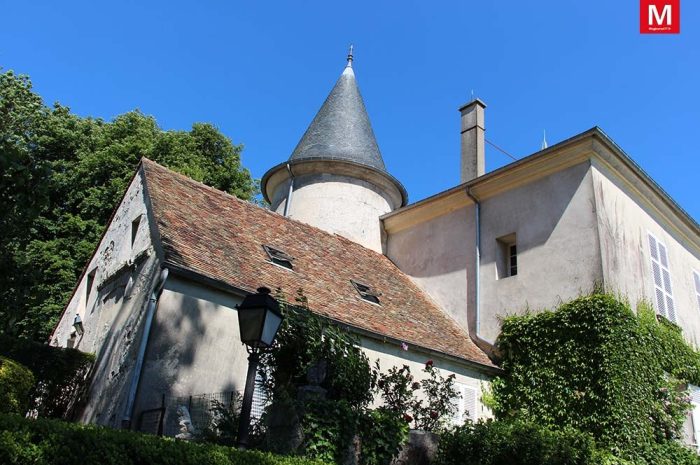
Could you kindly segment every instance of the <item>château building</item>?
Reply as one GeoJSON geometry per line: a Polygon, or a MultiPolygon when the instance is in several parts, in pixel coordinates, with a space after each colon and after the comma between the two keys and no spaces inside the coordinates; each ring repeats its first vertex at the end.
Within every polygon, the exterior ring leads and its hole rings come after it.
{"type": "MultiPolygon", "coordinates": [[[[302,288],[311,310],[355,331],[370,360],[378,359],[383,369],[407,363],[417,375],[428,358],[446,374],[455,374],[461,397],[458,416],[476,419],[490,415],[481,402],[481,386],[500,371],[490,357],[502,315],[553,307],[602,285],[635,301],[652,300],[659,314],[681,326],[688,341],[700,344],[700,226],[597,126],[489,173],[485,173],[484,103],[477,98],[461,107],[461,158],[453,164],[461,173],[461,184],[412,204],[404,186],[387,171],[355,79],[351,55],[347,66],[289,158],[273,166],[262,178],[261,189],[271,211],[238,199],[143,159],[83,274],[51,338],[51,343],[96,353],[96,367],[82,421],[114,426],[148,430],[146,415],[161,406],[164,398],[243,390],[248,356],[240,341],[236,305],[258,287],[280,288],[290,297],[302,288]],[[82,320],[84,333],[75,334],[75,318],[82,320]]],[[[698,443],[700,421],[687,422],[688,441],[698,443]]]]}

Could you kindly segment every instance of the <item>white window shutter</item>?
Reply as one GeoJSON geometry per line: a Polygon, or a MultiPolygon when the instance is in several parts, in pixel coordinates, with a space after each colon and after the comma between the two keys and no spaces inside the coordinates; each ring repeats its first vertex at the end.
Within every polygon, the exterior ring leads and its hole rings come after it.
{"type": "Polygon", "coordinates": [[[690,385],[688,387],[691,400],[691,416],[693,424],[694,439],[693,441],[696,447],[700,451],[700,389],[698,386],[690,385]]]}
{"type": "Polygon", "coordinates": [[[672,277],[670,271],[667,247],[650,233],[648,235],[651,262],[651,266],[655,293],[655,297],[657,312],[673,322],[677,321],[672,289],[672,277]]]}
{"type": "Polygon", "coordinates": [[[700,275],[697,271],[693,271],[693,276],[696,295],[698,306],[698,310],[700,310],[700,275]]]}
{"type": "Polygon", "coordinates": [[[453,416],[452,423],[456,426],[462,425],[467,419],[474,421],[478,420],[477,403],[477,393],[476,389],[461,383],[455,383],[455,387],[460,396],[461,397],[453,399],[453,403],[456,407],[456,410],[453,416]]]}

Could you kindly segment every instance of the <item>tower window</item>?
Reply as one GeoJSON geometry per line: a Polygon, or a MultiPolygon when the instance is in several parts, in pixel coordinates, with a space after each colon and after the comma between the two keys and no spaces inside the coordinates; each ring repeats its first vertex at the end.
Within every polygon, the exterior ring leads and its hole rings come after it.
{"type": "Polygon", "coordinates": [[[267,245],[263,245],[263,247],[269,257],[271,262],[275,264],[291,270],[293,269],[293,257],[278,249],[276,249],[267,245]]]}
{"type": "Polygon", "coordinates": [[[376,304],[380,304],[379,297],[382,293],[377,292],[367,285],[351,280],[351,282],[363,300],[376,304]]]}
{"type": "Polygon", "coordinates": [[[515,232],[506,236],[501,237],[497,239],[496,262],[498,280],[499,279],[516,276],[518,272],[518,258],[515,232]]]}

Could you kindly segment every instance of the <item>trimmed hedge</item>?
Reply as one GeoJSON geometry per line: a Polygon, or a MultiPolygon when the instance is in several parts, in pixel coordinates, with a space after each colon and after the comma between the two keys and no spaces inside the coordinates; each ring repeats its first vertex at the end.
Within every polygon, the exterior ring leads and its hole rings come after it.
{"type": "Polygon", "coordinates": [[[27,411],[30,397],[30,392],[34,384],[34,377],[31,371],[22,365],[10,359],[0,356],[0,413],[15,413],[22,414],[27,411]]]}
{"type": "Polygon", "coordinates": [[[595,445],[591,436],[571,428],[558,431],[553,431],[534,424],[520,421],[486,421],[488,422],[468,423],[441,435],[436,462],[436,465],[588,465],[597,464],[595,445]]]}
{"type": "Polygon", "coordinates": [[[143,434],[94,426],[87,426],[47,419],[30,420],[14,415],[0,415],[0,464],[70,465],[139,465],[143,464],[158,465],[313,465],[323,465],[323,462],[296,457],[287,457],[253,451],[241,451],[228,447],[209,444],[193,443],[143,434]]]}
{"type": "Polygon", "coordinates": [[[18,339],[0,334],[0,356],[5,356],[18,362],[30,369],[34,375],[36,382],[30,394],[30,400],[29,409],[41,417],[60,418],[70,418],[76,401],[86,384],[86,379],[94,361],[94,355],[81,352],[74,349],[65,349],[38,343],[24,339],[18,339]]]}
{"type": "Polygon", "coordinates": [[[490,420],[485,422],[468,423],[452,431],[442,433],[435,465],[627,465],[700,465],[700,457],[693,451],[677,442],[670,441],[653,447],[644,451],[634,460],[623,459],[606,450],[598,448],[590,434],[582,432],[570,427],[559,429],[550,429],[534,423],[518,420],[490,420]]]}

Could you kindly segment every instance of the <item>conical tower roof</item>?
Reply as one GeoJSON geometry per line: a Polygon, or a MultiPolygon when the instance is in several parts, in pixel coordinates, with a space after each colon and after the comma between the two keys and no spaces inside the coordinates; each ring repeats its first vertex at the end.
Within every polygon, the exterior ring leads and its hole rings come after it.
{"type": "Polygon", "coordinates": [[[346,67],[330,93],[291,155],[290,161],[298,161],[308,159],[340,159],[367,166],[386,173],[386,169],[357,84],[352,66],[353,57],[351,52],[346,67]]]}

